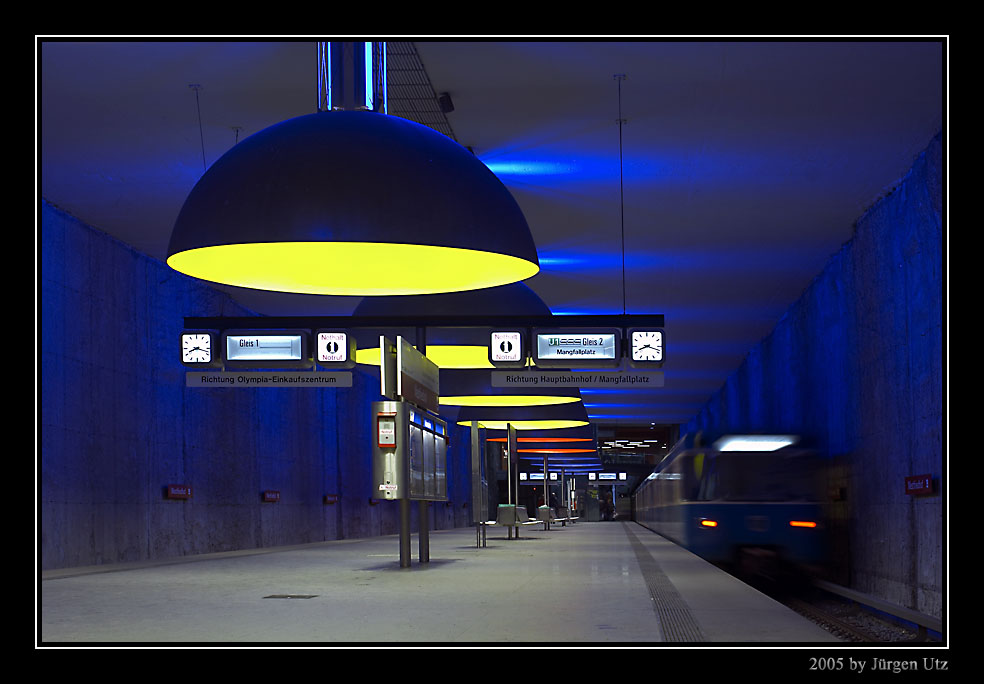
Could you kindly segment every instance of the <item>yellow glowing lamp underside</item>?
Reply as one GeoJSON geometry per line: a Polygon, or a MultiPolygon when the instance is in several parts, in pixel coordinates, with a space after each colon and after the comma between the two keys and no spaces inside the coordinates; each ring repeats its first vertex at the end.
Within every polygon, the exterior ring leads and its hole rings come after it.
{"type": "Polygon", "coordinates": [[[539,269],[537,264],[511,255],[449,247],[406,244],[355,242],[276,242],[222,245],[198,248],[176,253],[167,258],[167,264],[181,273],[204,280],[253,289],[310,294],[376,296],[443,293],[491,287],[520,281],[535,275],[539,269]]]}
{"type": "Polygon", "coordinates": [[[439,400],[440,404],[445,405],[474,407],[478,406],[485,407],[499,406],[510,407],[556,405],[580,401],[580,397],[539,395],[465,395],[461,396],[441,396],[439,400]]]}
{"type": "MultiPolygon", "coordinates": [[[[562,404],[580,401],[580,397],[568,396],[534,395],[458,395],[440,397],[440,404],[452,406],[537,406],[562,404]]],[[[441,369],[459,369],[494,368],[488,360],[487,347],[470,345],[428,345],[425,355],[441,369]]],[[[361,364],[380,366],[380,349],[376,348],[356,349],[356,361],[361,364]]]]}
{"type": "MultiPolygon", "coordinates": [[[[488,358],[488,347],[473,345],[428,345],[424,355],[442,369],[491,369],[495,368],[488,358]]],[[[356,362],[362,364],[380,366],[380,354],[378,346],[373,348],[356,349],[356,362]]]]}
{"type": "MultiPolygon", "coordinates": [[[[496,420],[482,420],[476,421],[485,429],[503,430],[507,429],[507,425],[511,425],[517,430],[563,429],[588,425],[587,421],[569,420],[543,419],[539,420],[520,420],[516,421],[496,420]]],[[[459,425],[466,426],[470,426],[472,421],[459,421],[459,425]]]]}

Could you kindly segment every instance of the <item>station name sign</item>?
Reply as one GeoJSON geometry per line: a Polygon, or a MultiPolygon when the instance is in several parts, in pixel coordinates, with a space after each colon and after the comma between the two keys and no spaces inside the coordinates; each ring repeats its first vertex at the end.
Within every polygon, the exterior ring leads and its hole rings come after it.
{"type": "Polygon", "coordinates": [[[561,359],[567,361],[571,359],[609,360],[617,358],[616,334],[556,334],[537,334],[536,338],[537,350],[537,358],[542,359],[561,359]]]}

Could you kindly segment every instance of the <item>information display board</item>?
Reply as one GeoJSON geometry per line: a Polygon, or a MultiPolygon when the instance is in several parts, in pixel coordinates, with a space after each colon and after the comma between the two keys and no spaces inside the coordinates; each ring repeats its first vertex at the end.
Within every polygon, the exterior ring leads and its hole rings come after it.
{"type": "Polygon", "coordinates": [[[266,369],[285,368],[308,368],[313,366],[308,347],[309,331],[293,330],[270,331],[240,330],[223,331],[221,347],[223,351],[225,366],[229,368],[262,368],[266,369]]]}
{"type": "Polygon", "coordinates": [[[436,414],[440,411],[439,400],[439,369],[436,364],[418,351],[404,337],[398,336],[396,343],[396,394],[413,404],[431,411],[436,414]]]}
{"type": "Polygon", "coordinates": [[[554,329],[550,330],[534,329],[532,339],[532,349],[536,366],[543,368],[608,368],[617,367],[621,361],[621,331],[617,329],[554,329]]]}

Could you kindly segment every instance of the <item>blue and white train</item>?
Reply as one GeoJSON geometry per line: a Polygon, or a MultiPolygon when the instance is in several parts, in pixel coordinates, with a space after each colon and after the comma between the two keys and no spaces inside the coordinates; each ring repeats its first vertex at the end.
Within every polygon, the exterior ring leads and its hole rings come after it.
{"type": "Polygon", "coordinates": [[[706,448],[692,446],[693,439],[683,438],[668,454],[633,494],[633,512],[635,521],[709,561],[722,566],[767,574],[793,569],[817,574],[826,566],[828,546],[824,510],[823,462],[810,450],[787,446],[773,450],[728,450],[719,443],[706,448]]]}

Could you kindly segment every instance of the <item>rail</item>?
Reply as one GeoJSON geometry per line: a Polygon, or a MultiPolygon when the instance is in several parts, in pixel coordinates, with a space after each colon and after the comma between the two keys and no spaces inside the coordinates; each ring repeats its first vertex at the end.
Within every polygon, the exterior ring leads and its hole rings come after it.
{"type": "Polygon", "coordinates": [[[943,623],[941,619],[910,609],[902,607],[885,600],[844,587],[821,580],[815,580],[814,585],[823,590],[851,600],[886,614],[916,625],[919,629],[921,637],[926,629],[942,635],[943,631],[943,623]]]}

